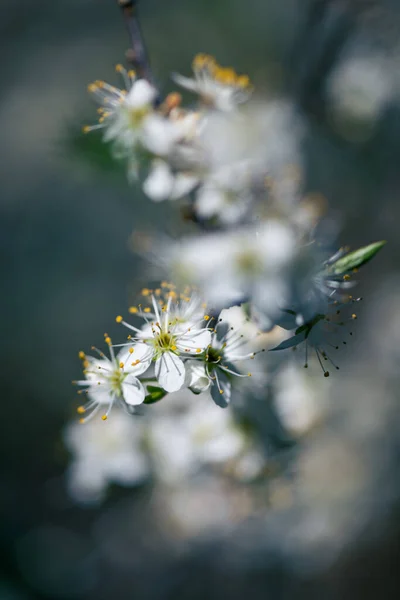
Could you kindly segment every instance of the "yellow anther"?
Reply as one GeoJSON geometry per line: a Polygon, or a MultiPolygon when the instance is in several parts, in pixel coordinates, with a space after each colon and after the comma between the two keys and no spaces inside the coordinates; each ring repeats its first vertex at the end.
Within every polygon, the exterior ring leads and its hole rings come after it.
{"type": "Polygon", "coordinates": [[[132,69],[131,68],[128,72],[128,76],[133,79],[136,78],[136,72],[132,69]]]}
{"type": "Polygon", "coordinates": [[[119,366],[122,370],[124,367],[124,362],[120,362],[119,365],[119,366]]]}
{"type": "Polygon", "coordinates": [[[116,317],[116,321],[117,323],[121,323],[123,321],[123,317],[120,315],[116,317]]]}
{"type": "Polygon", "coordinates": [[[248,377],[251,377],[253,375],[251,374],[253,373],[249,372],[247,373],[248,377]]]}
{"type": "Polygon", "coordinates": [[[134,306],[132,306],[129,308],[129,312],[132,314],[136,314],[138,312],[138,308],[134,306]]]}
{"type": "Polygon", "coordinates": [[[350,278],[351,278],[349,274],[345,274],[343,277],[343,280],[346,281],[350,280],[350,278]]]}
{"type": "Polygon", "coordinates": [[[176,345],[172,345],[171,348],[172,352],[173,351],[177,350],[177,346],[176,345]]]}
{"type": "Polygon", "coordinates": [[[78,354],[78,357],[82,360],[84,360],[86,357],[85,353],[82,351],[81,350],[78,354]]]}
{"type": "Polygon", "coordinates": [[[249,86],[250,84],[250,80],[248,76],[246,75],[240,75],[242,76],[238,76],[236,81],[237,85],[244,88],[249,86]]]}
{"type": "Polygon", "coordinates": [[[156,296],[160,296],[162,291],[160,288],[157,288],[154,292],[156,296]]]}
{"type": "Polygon", "coordinates": [[[210,318],[210,316],[208,315],[204,315],[204,320],[208,321],[210,318]]]}
{"type": "Polygon", "coordinates": [[[134,349],[133,348],[129,348],[129,352],[131,355],[134,351],[134,349]]]}
{"type": "Polygon", "coordinates": [[[357,316],[354,312],[351,316],[351,317],[353,320],[357,319],[357,316]]]}
{"type": "Polygon", "coordinates": [[[82,417],[80,420],[79,418],[79,423],[82,424],[84,424],[85,421],[82,417]]]}
{"type": "Polygon", "coordinates": [[[98,119],[99,123],[103,123],[105,119],[105,116],[104,115],[102,116],[98,119]]]}
{"type": "Polygon", "coordinates": [[[84,406],[79,406],[77,409],[78,414],[82,414],[86,412],[84,406]]]}
{"type": "Polygon", "coordinates": [[[224,390],[220,389],[219,392],[221,394],[225,393],[224,392],[224,390]]]}
{"type": "Polygon", "coordinates": [[[196,351],[196,353],[201,353],[202,349],[201,351],[201,348],[197,348],[196,351]]]}
{"type": "Polygon", "coordinates": [[[137,360],[132,362],[131,365],[131,366],[135,366],[140,363],[140,361],[138,358],[137,360]]]}
{"type": "Polygon", "coordinates": [[[86,360],[83,362],[83,366],[85,369],[89,367],[89,362],[90,361],[86,360]]]}
{"type": "Polygon", "coordinates": [[[87,89],[88,89],[89,92],[93,92],[97,90],[98,86],[96,83],[92,83],[90,84],[89,84],[87,89]]]}
{"type": "Polygon", "coordinates": [[[113,344],[112,343],[112,341],[110,337],[108,336],[106,336],[105,339],[105,343],[109,345],[113,344]]]}
{"type": "Polygon", "coordinates": [[[103,417],[101,417],[103,421],[106,421],[108,417],[107,416],[105,413],[104,415],[101,416],[103,417]]]}
{"type": "Polygon", "coordinates": [[[152,291],[147,288],[143,288],[141,292],[142,295],[145,296],[145,297],[150,295],[151,292],[152,291]]]}
{"type": "Polygon", "coordinates": [[[119,73],[125,70],[122,64],[117,64],[115,67],[116,72],[120,72],[119,73]]]}
{"type": "Polygon", "coordinates": [[[144,308],[144,310],[145,313],[150,313],[151,311],[152,310],[148,307],[144,308]]]}
{"type": "Polygon", "coordinates": [[[86,125],[82,127],[82,133],[86,134],[90,132],[91,128],[90,126],[86,125]]]}

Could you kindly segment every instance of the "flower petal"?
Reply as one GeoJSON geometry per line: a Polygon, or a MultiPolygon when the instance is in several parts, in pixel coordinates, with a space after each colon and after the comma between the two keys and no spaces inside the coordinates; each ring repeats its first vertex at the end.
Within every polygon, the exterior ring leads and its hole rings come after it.
{"type": "Polygon", "coordinates": [[[145,391],[143,386],[139,380],[132,374],[128,374],[124,381],[122,385],[122,390],[124,398],[126,403],[130,405],[138,405],[144,402],[145,395],[145,391]]]}
{"type": "Polygon", "coordinates": [[[143,79],[139,79],[134,83],[125,100],[125,104],[131,108],[136,109],[152,103],[156,96],[157,92],[153,86],[147,81],[143,79]]]}
{"type": "Polygon", "coordinates": [[[188,351],[196,352],[200,349],[202,352],[211,342],[211,331],[207,329],[203,329],[193,334],[189,333],[184,335],[178,340],[177,345],[178,349],[184,351],[188,351]]]}
{"type": "Polygon", "coordinates": [[[214,385],[211,388],[211,395],[215,403],[222,408],[226,408],[230,402],[231,396],[231,384],[227,377],[219,370],[218,377],[219,385],[217,385],[215,381],[214,385]]]}
{"type": "Polygon", "coordinates": [[[204,392],[209,389],[211,382],[209,377],[207,376],[204,363],[199,361],[193,360],[188,360],[185,364],[186,373],[185,378],[185,385],[191,389],[195,393],[200,393],[204,392]]]}
{"type": "Polygon", "coordinates": [[[143,191],[152,201],[161,201],[170,197],[174,183],[174,178],[169,167],[165,162],[160,160],[161,161],[154,161],[150,172],[143,184],[143,191]]]}
{"type": "Polygon", "coordinates": [[[178,391],[183,386],[185,378],[185,368],[181,359],[171,352],[164,352],[155,364],[155,374],[161,386],[168,392],[178,391]]]}
{"type": "Polygon", "coordinates": [[[153,355],[152,349],[143,343],[139,343],[132,346],[131,347],[132,352],[125,348],[117,355],[117,362],[124,362],[124,372],[137,376],[145,372],[149,367],[151,363],[153,355]]]}

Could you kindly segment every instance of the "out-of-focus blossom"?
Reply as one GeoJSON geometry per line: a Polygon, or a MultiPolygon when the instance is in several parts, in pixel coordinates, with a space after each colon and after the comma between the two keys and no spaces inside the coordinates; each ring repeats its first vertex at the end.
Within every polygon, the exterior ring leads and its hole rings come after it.
{"type": "MultiPolygon", "coordinates": [[[[222,410],[211,401],[207,394],[195,396],[185,391],[186,408],[178,413],[171,410],[150,421],[149,444],[157,475],[160,479],[170,483],[182,482],[184,478],[194,474],[204,465],[221,465],[239,456],[247,447],[246,436],[236,424],[232,416],[231,412],[222,410]]],[[[174,401],[171,397],[171,406],[174,401]]]]}
{"type": "Polygon", "coordinates": [[[112,483],[129,486],[142,483],[149,473],[149,461],[144,451],[143,438],[143,423],[141,418],[133,418],[119,409],[114,409],[112,418],[106,424],[97,416],[85,426],[75,423],[68,424],[64,432],[64,440],[66,445],[73,457],[67,473],[68,488],[71,495],[77,502],[88,503],[98,502],[103,499],[108,485],[112,483]]]}
{"type": "Polygon", "coordinates": [[[378,120],[390,102],[395,90],[395,80],[391,73],[391,66],[388,59],[384,55],[376,54],[371,55],[356,56],[345,59],[338,64],[328,83],[328,90],[332,109],[336,118],[345,118],[373,124],[378,120]]]}
{"type": "Polygon", "coordinates": [[[212,56],[204,54],[198,54],[193,61],[194,78],[184,77],[178,74],[173,74],[173,80],[184,88],[197,93],[206,107],[226,111],[233,110],[237,105],[246,101],[250,96],[252,89],[248,75],[237,75],[235,71],[231,68],[222,68],[215,60],[212,56]]]}
{"type": "Polygon", "coordinates": [[[295,436],[299,436],[308,432],[318,421],[321,417],[323,409],[323,395],[318,388],[318,383],[301,367],[293,363],[284,367],[279,374],[274,380],[274,402],[278,415],[287,431],[295,436]]]}
{"type": "Polygon", "coordinates": [[[172,274],[175,280],[187,282],[198,286],[207,302],[213,305],[226,307],[245,300],[253,293],[258,303],[272,312],[282,305],[285,288],[285,270],[289,265],[296,245],[291,230],[283,223],[271,220],[257,228],[244,228],[224,233],[218,233],[183,239],[179,242],[161,248],[159,252],[166,269],[172,274]]]}

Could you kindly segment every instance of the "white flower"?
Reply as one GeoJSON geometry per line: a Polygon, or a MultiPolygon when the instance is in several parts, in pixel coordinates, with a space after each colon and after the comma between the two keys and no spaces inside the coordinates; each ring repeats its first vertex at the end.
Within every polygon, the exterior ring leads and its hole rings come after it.
{"type": "Polygon", "coordinates": [[[187,390],[188,396],[185,400],[186,409],[178,414],[171,412],[155,418],[150,422],[149,437],[149,447],[158,477],[169,483],[175,483],[195,473],[204,465],[222,465],[240,455],[245,448],[247,442],[245,434],[237,427],[230,412],[219,410],[209,399],[206,395],[193,398],[187,390]]]}
{"type": "Polygon", "coordinates": [[[148,368],[151,361],[144,349],[139,347],[134,356],[131,350],[124,348],[116,357],[110,339],[107,335],[105,339],[110,349],[110,360],[103,353],[95,348],[100,357],[99,359],[89,356],[82,352],[78,353],[83,362],[85,379],[73,382],[86,388],[79,393],[86,393],[89,399],[88,403],[79,407],[78,412],[83,415],[88,413],[87,417],[82,417],[81,422],[85,422],[99,411],[101,407],[108,407],[101,419],[106,420],[114,403],[118,401],[121,405],[130,407],[143,403],[145,396],[145,390],[137,376],[145,372],[148,368]]]}
{"type": "Polygon", "coordinates": [[[195,393],[200,393],[210,389],[211,395],[215,403],[222,407],[226,407],[231,400],[232,382],[235,377],[248,377],[252,373],[242,374],[237,364],[255,357],[256,353],[249,350],[244,334],[232,327],[219,316],[213,331],[210,344],[205,353],[198,360],[194,359],[187,361],[186,385],[195,393]]]}
{"type": "Polygon", "coordinates": [[[289,364],[280,372],[274,382],[274,403],[279,417],[286,428],[291,434],[297,435],[301,435],[305,433],[316,424],[321,415],[323,394],[313,384],[311,377],[307,375],[307,371],[293,364],[289,364]]]}
{"type": "Polygon", "coordinates": [[[89,90],[93,95],[100,107],[98,111],[100,115],[98,124],[84,127],[84,133],[97,129],[105,129],[104,141],[114,141],[117,154],[125,158],[129,158],[129,173],[131,177],[137,177],[138,171],[139,155],[145,153],[155,156],[167,156],[177,141],[182,135],[182,127],[179,121],[170,119],[156,110],[154,104],[158,92],[147,80],[137,79],[133,70],[128,72],[119,64],[116,69],[123,77],[127,90],[122,90],[103,81],[97,81],[89,85],[89,90]]]}
{"type": "Polygon", "coordinates": [[[133,419],[117,408],[113,413],[113,418],[105,425],[97,416],[84,427],[75,422],[68,425],[64,432],[64,442],[74,457],[67,473],[69,492],[76,501],[84,503],[99,502],[103,497],[109,483],[115,483],[127,486],[141,483],[147,475],[149,470],[148,460],[143,451],[143,425],[141,419],[133,419]]]}
{"type": "Polygon", "coordinates": [[[246,162],[232,164],[221,168],[209,174],[203,181],[196,193],[194,208],[196,214],[203,219],[208,219],[216,216],[220,222],[226,225],[231,225],[237,223],[248,215],[253,199],[253,195],[251,187],[252,179],[252,170],[251,165],[246,162]]]}
{"type": "MultiPolygon", "coordinates": [[[[121,322],[134,333],[128,344],[134,355],[138,353],[140,357],[147,361],[155,361],[155,375],[162,388],[168,392],[178,391],[184,384],[185,378],[185,368],[184,359],[188,356],[202,353],[210,343],[211,335],[210,331],[204,328],[204,324],[209,317],[203,314],[200,322],[189,322],[183,326],[179,318],[180,309],[178,295],[172,289],[168,295],[168,300],[160,306],[155,294],[151,294],[152,309],[147,307],[138,314],[145,318],[146,323],[141,330],[124,321],[122,317],[117,317],[117,322],[121,322]]],[[[180,300],[190,304],[190,298],[180,300]]]]}
{"type": "Polygon", "coordinates": [[[238,76],[234,70],[230,68],[223,68],[219,66],[213,57],[203,54],[198,54],[193,61],[194,78],[190,78],[175,74],[173,76],[174,81],[183,87],[198,94],[205,105],[211,107],[224,111],[229,111],[235,108],[239,104],[244,102],[250,97],[252,90],[248,76],[244,75],[238,76]]]}
{"type": "Polygon", "coordinates": [[[159,256],[175,280],[189,282],[199,288],[205,300],[212,305],[227,306],[243,301],[252,295],[259,306],[267,309],[272,313],[282,306],[286,290],[286,274],[294,255],[295,239],[293,232],[282,222],[272,220],[258,227],[246,227],[229,232],[220,232],[186,239],[160,248],[159,256]]]}

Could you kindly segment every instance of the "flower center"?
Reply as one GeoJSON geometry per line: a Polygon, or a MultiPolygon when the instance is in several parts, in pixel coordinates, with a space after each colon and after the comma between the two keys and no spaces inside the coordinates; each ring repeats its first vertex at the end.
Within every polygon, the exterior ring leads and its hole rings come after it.
{"type": "Polygon", "coordinates": [[[154,342],[155,348],[161,352],[172,351],[176,351],[176,341],[175,336],[167,332],[162,332],[154,337],[154,342]]]}
{"type": "Polygon", "coordinates": [[[139,127],[144,119],[150,112],[150,109],[147,105],[142,107],[133,109],[131,107],[128,111],[129,127],[135,129],[139,127]]]}
{"type": "Polygon", "coordinates": [[[108,379],[109,384],[112,390],[117,396],[121,396],[122,394],[122,384],[127,374],[122,371],[124,370],[120,369],[115,369],[112,373],[108,379]]]}

